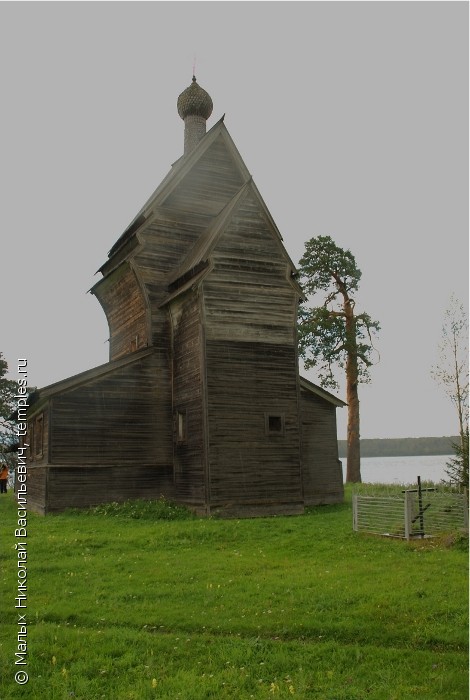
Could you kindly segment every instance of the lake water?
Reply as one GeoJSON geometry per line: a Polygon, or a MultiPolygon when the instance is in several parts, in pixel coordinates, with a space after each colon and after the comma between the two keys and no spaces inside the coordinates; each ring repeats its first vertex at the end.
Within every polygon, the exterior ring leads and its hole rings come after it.
{"type": "MultiPolygon", "coordinates": [[[[426,456],[380,457],[369,457],[361,458],[361,474],[363,483],[406,484],[416,484],[418,474],[423,480],[437,482],[450,480],[445,471],[446,462],[451,458],[447,455],[431,455],[426,456]]],[[[346,474],[346,458],[341,458],[344,479],[346,474]]]]}

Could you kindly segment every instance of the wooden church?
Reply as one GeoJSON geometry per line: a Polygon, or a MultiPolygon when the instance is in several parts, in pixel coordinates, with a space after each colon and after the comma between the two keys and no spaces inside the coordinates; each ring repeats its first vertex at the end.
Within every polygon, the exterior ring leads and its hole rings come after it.
{"type": "Polygon", "coordinates": [[[282,238],[221,118],[206,134],[206,122],[212,111],[212,99],[194,80],[178,97],[177,110],[184,123],[184,153],[110,251],[100,270],[102,277],[91,291],[103,307],[109,326],[110,359],[106,364],[38,390],[30,399],[28,430],[28,501],[31,508],[42,513],[136,498],[155,499],[163,496],[205,515],[241,516],[302,513],[305,505],[340,502],[343,497],[342,471],[337,448],[336,409],[345,403],[299,375],[296,336],[297,307],[301,296],[294,266],[283,245],[282,238]]]}

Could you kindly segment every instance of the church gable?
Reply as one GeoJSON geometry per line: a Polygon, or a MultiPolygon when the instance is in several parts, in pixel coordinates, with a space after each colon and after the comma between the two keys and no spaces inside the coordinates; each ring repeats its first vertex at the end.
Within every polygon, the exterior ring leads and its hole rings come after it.
{"type": "Polygon", "coordinates": [[[254,189],[251,185],[246,188],[245,195],[238,203],[236,210],[232,214],[231,219],[223,232],[219,237],[214,250],[214,256],[219,258],[242,253],[243,257],[255,264],[257,262],[270,262],[285,265],[289,259],[280,239],[278,232],[274,230],[267,218],[254,189]]]}
{"type": "Polygon", "coordinates": [[[242,200],[224,230],[220,232],[211,253],[211,269],[204,281],[204,296],[206,313],[207,335],[209,339],[241,339],[291,345],[295,342],[294,331],[299,295],[296,283],[292,279],[292,264],[282,245],[277,231],[273,229],[253,188],[248,188],[248,192],[242,200]]]}
{"type": "MultiPolygon", "coordinates": [[[[227,141],[220,128],[219,133],[205,150],[202,142],[198,147],[204,151],[199,158],[178,184],[169,194],[163,202],[163,206],[184,211],[216,216],[235,195],[243,184],[246,178],[227,145],[227,141]]],[[[209,133],[205,138],[211,137],[209,133]]]]}

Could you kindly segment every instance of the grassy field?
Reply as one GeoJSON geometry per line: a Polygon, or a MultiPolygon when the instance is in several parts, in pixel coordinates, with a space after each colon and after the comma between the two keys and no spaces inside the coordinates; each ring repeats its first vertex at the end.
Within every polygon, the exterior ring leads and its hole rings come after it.
{"type": "Polygon", "coordinates": [[[187,518],[177,509],[162,508],[155,519],[157,506],[106,507],[92,514],[70,513],[42,518],[29,513],[27,528],[27,610],[14,609],[18,589],[16,541],[17,512],[12,495],[0,497],[2,604],[0,699],[57,700],[154,700],[228,700],[284,698],[339,700],[467,699],[468,693],[467,550],[461,537],[414,543],[354,534],[351,525],[350,493],[344,505],[314,508],[304,516],[222,521],[187,518]],[[27,614],[27,666],[16,665],[18,613],[27,614]],[[29,673],[29,681],[21,687],[13,678],[17,670],[29,673]]]}

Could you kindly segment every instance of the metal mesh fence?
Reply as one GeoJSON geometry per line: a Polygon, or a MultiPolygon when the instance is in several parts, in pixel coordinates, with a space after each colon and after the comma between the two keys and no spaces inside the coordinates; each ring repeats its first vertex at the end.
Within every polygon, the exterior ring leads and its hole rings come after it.
{"type": "Polygon", "coordinates": [[[468,529],[468,510],[466,494],[426,492],[421,494],[413,491],[407,491],[401,495],[391,496],[368,496],[357,494],[353,495],[353,527],[355,531],[409,539],[415,537],[421,537],[432,536],[461,529],[468,529]]]}
{"type": "Polygon", "coordinates": [[[418,494],[414,492],[405,492],[405,498],[408,524],[410,537],[432,535],[468,528],[468,514],[465,494],[430,492],[424,493],[420,502],[418,494]]]}
{"type": "Polygon", "coordinates": [[[353,526],[355,531],[362,532],[400,537],[405,537],[404,498],[400,497],[384,496],[364,496],[356,494],[353,497],[353,526]]]}

